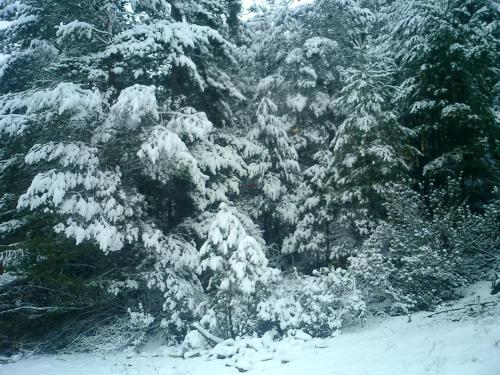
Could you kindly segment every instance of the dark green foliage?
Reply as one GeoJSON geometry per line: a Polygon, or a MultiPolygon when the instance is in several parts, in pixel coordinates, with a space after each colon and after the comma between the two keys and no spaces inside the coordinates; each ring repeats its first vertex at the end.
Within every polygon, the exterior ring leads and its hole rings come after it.
{"type": "Polygon", "coordinates": [[[401,67],[400,76],[402,90],[399,99],[401,106],[401,122],[416,131],[415,145],[422,152],[414,172],[417,178],[443,185],[448,177],[460,180],[463,199],[467,199],[476,209],[491,195],[493,187],[498,185],[499,167],[498,141],[499,133],[499,124],[493,109],[499,75],[498,62],[499,51],[498,28],[498,8],[491,0],[449,1],[429,1],[396,2],[391,6],[393,21],[388,23],[389,35],[388,43],[401,67]]]}
{"type": "Polygon", "coordinates": [[[0,351],[18,350],[27,351],[35,350],[52,351],[65,347],[78,335],[90,329],[89,324],[97,326],[113,316],[125,313],[124,302],[107,292],[109,278],[125,273],[127,266],[123,253],[120,257],[106,257],[102,251],[92,246],[74,246],[73,242],[59,239],[42,227],[43,220],[39,217],[36,222],[40,227],[32,227],[29,233],[24,233],[25,238],[21,248],[3,247],[1,254],[5,272],[16,277],[14,281],[0,287],[1,302],[0,307],[0,329],[3,336],[0,342],[0,351]],[[102,316],[102,322],[95,321],[95,315],[102,316]]]}

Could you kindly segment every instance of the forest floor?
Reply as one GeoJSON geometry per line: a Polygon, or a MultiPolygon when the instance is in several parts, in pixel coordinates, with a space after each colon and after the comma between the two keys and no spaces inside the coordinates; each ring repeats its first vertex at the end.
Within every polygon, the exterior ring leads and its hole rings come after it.
{"type": "Polygon", "coordinates": [[[464,299],[440,307],[436,312],[420,312],[411,316],[411,321],[406,317],[381,317],[369,319],[365,326],[347,330],[335,337],[327,339],[312,339],[305,334],[280,341],[252,338],[235,342],[226,342],[209,351],[204,351],[196,357],[186,359],[174,357],[175,348],[149,347],[139,354],[124,353],[109,355],[86,354],[41,356],[22,359],[14,363],[0,365],[0,375],[220,375],[255,374],[278,375],[423,375],[500,375],[500,295],[493,296],[489,294],[489,283],[481,282],[465,290],[464,299]]]}

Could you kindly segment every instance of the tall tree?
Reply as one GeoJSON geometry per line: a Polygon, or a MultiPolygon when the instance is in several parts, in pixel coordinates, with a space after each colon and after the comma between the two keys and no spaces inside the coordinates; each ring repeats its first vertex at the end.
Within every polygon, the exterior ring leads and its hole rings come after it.
{"type": "MultiPolygon", "coordinates": [[[[244,99],[223,69],[234,62],[231,44],[214,28],[174,20],[173,7],[167,1],[93,1],[77,6],[61,0],[41,1],[27,0],[23,2],[2,2],[0,16],[13,22],[4,30],[0,106],[0,126],[2,158],[2,222],[12,222],[3,244],[10,250],[25,249],[36,262],[48,263],[58,257],[68,260],[71,253],[63,248],[92,249],[109,255],[107,279],[99,279],[102,293],[107,289],[124,292],[125,304],[137,304],[137,288],[151,288],[150,292],[141,295],[142,307],[155,313],[155,327],[168,326],[172,333],[182,332],[194,309],[201,288],[195,273],[198,258],[194,242],[184,236],[180,226],[206,208],[238,192],[239,178],[247,172],[245,166],[232,144],[234,137],[221,131],[217,126],[232,126],[231,103],[244,99]],[[58,235],[46,237],[51,231],[58,235]]],[[[48,311],[53,297],[35,303],[21,293],[18,299],[25,310],[48,311]]],[[[66,269],[68,280],[80,278],[81,269],[66,269]]],[[[96,277],[101,268],[92,264],[90,259],[88,278],[96,277]]]]}
{"type": "Polygon", "coordinates": [[[262,152],[256,155],[255,163],[249,165],[253,177],[259,186],[258,190],[262,196],[259,205],[259,212],[258,216],[262,224],[266,241],[281,246],[282,241],[286,230],[290,208],[287,200],[294,191],[300,181],[300,170],[297,152],[288,135],[289,125],[284,119],[276,114],[277,107],[271,99],[263,97],[257,108],[255,127],[248,134],[249,138],[260,146],[262,152]]]}
{"type": "Polygon", "coordinates": [[[467,1],[410,1],[396,1],[385,10],[388,15],[387,32],[389,36],[387,43],[401,69],[399,74],[401,92],[397,98],[401,108],[401,122],[417,132],[418,140],[416,144],[422,153],[415,174],[426,181],[432,180],[444,187],[448,176],[461,181],[463,198],[476,205],[490,196],[493,186],[498,185],[498,145],[499,125],[492,109],[496,93],[495,88],[499,79],[498,60],[498,6],[491,0],[467,1]]]}
{"type": "Polygon", "coordinates": [[[408,168],[406,158],[410,156],[411,148],[406,143],[406,139],[412,132],[397,122],[397,114],[390,109],[389,95],[391,76],[392,72],[390,62],[377,58],[379,51],[373,47],[369,47],[369,39],[359,40],[355,47],[359,53],[356,65],[342,70],[344,86],[339,97],[335,101],[335,105],[344,113],[345,118],[338,128],[332,143],[332,149],[330,203],[339,213],[339,221],[357,235],[363,236],[369,234],[384,216],[384,196],[394,182],[401,180],[408,168]]]}

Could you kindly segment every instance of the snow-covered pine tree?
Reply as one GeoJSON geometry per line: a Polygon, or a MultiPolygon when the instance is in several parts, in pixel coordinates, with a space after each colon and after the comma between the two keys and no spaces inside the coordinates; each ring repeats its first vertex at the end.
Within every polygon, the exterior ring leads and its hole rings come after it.
{"type": "Polygon", "coordinates": [[[255,155],[254,163],[249,164],[251,176],[258,185],[261,196],[258,211],[258,217],[262,224],[264,232],[264,239],[269,243],[274,243],[280,246],[290,220],[290,196],[300,181],[300,170],[297,152],[288,135],[289,125],[283,117],[276,115],[277,107],[269,97],[263,97],[258,105],[254,127],[248,134],[249,139],[258,144],[262,152],[255,155]]]}
{"type": "MultiPolygon", "coordinates": [[[[313,155],[328,137],[328,128],[332,121],[325,121],[331,113],[329,90],[333,81],[329,59],[334,53],[337,43],[326,38],[317,37],[318,33],[306,29],[301,23],[307,13],[290,9],[287,2],[277,2],[267,5],[265,10],[258,13],[247,25],[252,42],[244,67],[248,74],[249,82],[259,80],[258,84],[251,93],[254,102],[248,107],[253,113],[257,107],[257,127],[250,132],[251,138],[255,140],[259,146],[251,156],[255,157],[251,166],[266,167],[258,172],[260,190],[264,185],[264,173],[271,168],[294,177],[287,185],[288,178],[280,178],[283,192],[270,199],[269,193],[263,193],[264,198],[259,216],[265,227],[266,241],[276,255],[273,260],[286,262],[281,253],[281,248],[284,240],[295,226],[297,218],[297,208],[296,189],[301,182],[300,168],[290,165],[287,172],[280,167],[265,166],[260,159],[263,153],[267,159],[275,159],[272,164],[277,165],[284,152],[290,155],[284,158],[309,167],[313,155]],[[267,122],[276,123],[272,118],[276,118],[281,124],[280,134],[271,135],[267,122]]],[[[299,249],[288,249],[285,258],[299,249]]]]}
{"type": "MultiPolygon", "coordinates": [[[[335,119],[331,104],[333,96],[340,88],[340,81],[335,66],[342,63],[345,56],[339,42],[334,38],[339,36],[330,33],[331,29],[316,18],[326,9],[320,9],[314,4],[291,9],[287,1],[282,1],[267,9],[249,22],[250,35],[254,39],[249,54],[249,61],[245,68],[249,73],[250,80],[259,81],[254,94],[257,103],[266,95],[277,105],[277,113],[285,115],[290,127],[290,135],[299,154],[301,164],[309,166],[312,161],[312,156],[326,144],[331,135],[335,119]]],[[[337,6],[324,17],[331,19],[332,17],[346,19],[345,9],[336,1],[337,6]]]]}
{"type": "Polygon", "coordinates": [[[54,350],[71,342],[71,349],[90,350],[140,344],[148,334],[161,334],[170,342],[183,337],[190,324],[200,322],[210,331],[224,337],[258,333],[271,328],[292,335],[301,328],[314,335],[328,336],[346,322],[358,322],[365,310],[358,285],[372,308],[397,313],[433,306],[456,295],[456,286],[490,275],[498,260],[498,199],[484,205],[498,179],[498,114],[491,109],[498,104],[498,10],[493,0],[388,0],[316,0],[296,7],[287,0],[263,0],[265,10],[243,24],[238,18],[240,0],[0,0],[0,331],[14,340],[24,333],[23,346],[54,350]],[[405,184],[408,166],[423,184],[405,184]],[[421,155],[405,144],[410,132],[421,155]],[[218,207],[221,202],[233,202],[235,208],[218,207]],[[271,263],[286,271],[281,279],[271,263]],[[394,76],[400,90],[391,90],[394,76]]]}
{"type": "MultiPolygon", "coordinates": [[[[334,216],[328,206],[329,191],[328,186],[328,170],[333,154],[329,151],[318,151],[314,156],[315,164],[310,167],[303,172],[303,180],[296,190],[293,200],[294,209],[294,229],[288,234],[283,243],[282,252],[299,270],[308,273],[315,269],[319,269],[339,260],[344,260],[344,256],[349,253],[354,245],[347,230],[336,222],[334,216]]],[[[343,266],[342,261],[338,266],[343,266]]]]}
{"type": "MultiPolygon", "coordinates": [[[[234,32],[233,37],[237,37],[239,30],[239,17],[241,10],[241,0],[224,0],[220,1],[214,0],[171,0],[163,2],[169,4],[172,10],[172,14],[176,21],[181,21],[184,19],[191,23],[200,25],[209,26],[215,29],[219,30],[227,36],[230,32],[234,32]]],[[[154,3],[157,1],[151,1],[154,3]]]]}
{"type": "Polygon", "coordinates": [[[210,226],[207,239],[200,250],[201,261],[199,271],[207,274],[209,278],[207,288],[209,299],[201,308],[205,310],[202,322],[215,332],[225,338],[234,338],[239,335],[254,331],[257,303],[265,294],[270,283],[276,280],[279,274],[278,270],[268,267],[268,261],[261,245],[252,237],[248,235],[242,224],[233,211],[226,203],[221,203],[219,212],[210,226]]]}
{"type": "MultiPolygon", "coordinates": [[[[78,7],[61,0],[44,2],[27,0],[23,2],[2,2],[0,16],[9,23],[3,33],[1,69],[0,126],[2,153],[2,222],[18,223],[8,227],[13,234],[8,240],[13,249],[28,249],[35,259],[42,260],[39,268],[49,267],[56,248],[63,259],[71,253],[62,248],[93,249],[99,248],[105,253],[120,252],[101,273],[108,276],[95,285],[113,292],[125,291],[122,304],[137,303],[137,288],[149,287],[152,291],[141,294],[143,308],[154,315],[155,328],[161,323],[181,332],[194,307],[194,300],[201,290],[195,274],[198,258],[193,242],[187,239],[175,228],[208,205],[225,199],[226,194],[238,191],[238,178],[246,169],[231,143],[234,137],[220,133],[202,110],[208,108],[220,110],[208,114],[220,124],[230,126],[231,100],[243,100],[242,96],[223,69],[232,63],[231,46],[214,28],[176,21],[171,14],[172,8],[166,1],[116,1],[90,2],[78,7]],[[53,230],[60,235],[47,237],[53,230]],[[21,240],[15,234],[26,233],[21,240]],[[43,247],[52,253],[41,253],[43,247]]],[[[70,269],[66,281],[76,276],[78,270],[70,269]]],[[[86,277],[96,277],[95,272],[87,272],[86,277]]],[[[95,269],[90,257],[89,269],[95,269]]],[[[42,303],[51,303],[52,295],[42,303]]]]}
{"type": "Polygon", "coordinates": [[[397,98],[400,108],[402,123],[417,132],[415,146],[422,152],[415,174],[428,185],[430,180],[445,187],[449,176],[461,181],[463,197],[477,207],[491,195],[493,187],[498,185],[498,143],[499,125],[492,109],[499,77],[498,62],[499,51],[498,32],[498,5],[490,0],[445,1],[441,0],[423,1],[394,1],[385,9],[387,45],[401,69],[399,74],[400,92],[397,98]]]}
{"type": "Polygon", "coordinates": [[[357,58],[351,46],[351,37],[358,32],[362,26],[375,16],[356,1],[316,1],[310,4],[293,8],[284,2],[258,15],[248,23],[255,40],[251,50],[252,61],[245,68],[251,72],[250,76],[259,78],[255,98],[270,97],[276,105],[279,113],[283,113],[290,129],[289,134],[298,155],[298,161],[304,173],[304,180],[288,202],[288,222],[294,223],[284,242],[283,252],[294,265],[310,270],[311,266],[328,266],[330,255],[344,252],[347,239],[344,230],[337,225],[333,225],[333,216],[326,206],[327,193],[329,146],[337,126],[342,120],[342,115],[333,104],[342,86],[341,78],[337,67],[347,64],[357,58]],[[332,23],[336,24],[335,28],[330,27],[332,23]]]}
{"type": "MultiPolygon", "coordinates": [[[[125,18],[119,2],[103,1],[98,6],[76,7],[72,3],[63,1],[28,1],[19,2],[4,1],[0,5],[0,18],[8,22],[2,31],[0,44],[5,57],[1,68],[0,101],[0,146],[7,163],[2,174],[2,195],[1,222],[9,221],[14,218],[23,225],[8,232],[2,242],[2,251],[24,253],[23,267],[6,267],[21,276],[6,291],[6,303],[2,308],[6,314],[7,330],[16,330],[16,324],[28,324],[34,328],[29,330],[32,339],[43,337],[47,330],[69,323],[73,332],[85,329],[85,324],[70,322],[74,312],[79,311],[87,319],[91,310],[104,317],[118,313],[110,306],[114,297],[103,292],[108,278],[95,279],[101,274],[105,274],[115,266],[126,268],[125,264],[112,256],[104,257],[104,253],[111,253],[122,248],[136,236],[126,221],[137,199],[132,192],[126,193],[121,183],[121,171],[101,162],[98,149],[88,141],[90,133],[104,119],[106,102],[102,92],[88,84],[81,84],[93,60],[89,58],[85,63],[81,57],[94,54],[104,42],[95,38],[107,39],[112,36],[99,32],[105,30],[111,17],[119,30],[125,18]],[[75,40],[63,47],[59,43],[62,33],[74,31],[75,40]],[[36,319],[31,319],[36,309],[36,319]],[[9,313],[13,305],[17,308],[9,313]]],[[[68,338],[63,334],[49,342],[51,349],[56,348],[68,338]]]]}
{"type": "Polygon", "coordinates": [[[338,221],[350,230],[354,237],[368,235],[385,215],[383,206],[384,196],[391,188],[391,184],[401,179],[408,170],[407,160],[413,149],[405,143],[411,132],[398,122],[396,113],[389,108],[389,95],[392,70],[390,62],[378,57],[379,50],[369,44],[373,42],[368,39],[358,39],[355,44],[358,55],[357,65],[343,69],[344,86],[340,95],[334,103],[338,110],[346,116],[341,123],[331,144],[333,156],[330,167],[330,191],[329,202],[334,212],[338,210],[338,221]]]}

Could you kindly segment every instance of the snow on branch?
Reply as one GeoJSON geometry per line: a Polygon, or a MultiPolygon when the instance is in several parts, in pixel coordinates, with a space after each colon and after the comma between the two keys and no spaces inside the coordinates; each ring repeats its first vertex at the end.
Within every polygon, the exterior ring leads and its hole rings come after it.
{"type": "Polygon", "coordinates": [[[192,326],[194,328],[200,332],[204,337],[210,341],[211,341],[216,344],[218,344],[224,341],[223,339],[216,336],[212,334],[201,326],[199,323],[193,323],[192,326]]]}

